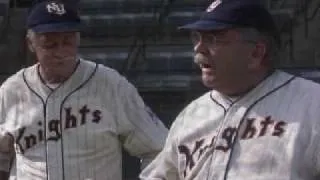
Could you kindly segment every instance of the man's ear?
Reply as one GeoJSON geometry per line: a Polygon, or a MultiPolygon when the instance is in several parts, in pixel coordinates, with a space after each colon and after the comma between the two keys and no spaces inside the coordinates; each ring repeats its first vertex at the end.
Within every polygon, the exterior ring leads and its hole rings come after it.
{"type": "Polygon", "coordinates": [[[29,52],[35,53],[35,47],[34,43],[36,36],[34,32],[30,30],[29,29],[26,33],[25,40],[26,38],[26,45],[27,45],[29,50],[31,51],[29,52]]]}
{"type": "Polygon", "coordinates": [[[29,50],[33,53],[35,52],[34,44],[33,43],[30,38],[31,37],[26,37],[26,42],[29,50]]]}
{"type": "Polygon", "coordinates": [[[252,51],[251,56],[252,61],[250,62],[249,67],[250,69],[254,69],[258,68],[262,65],[265,60],[265,58],[267,54],[267,47],[265,43],[259,42],[257,43],[256,43],[252,51]]]}

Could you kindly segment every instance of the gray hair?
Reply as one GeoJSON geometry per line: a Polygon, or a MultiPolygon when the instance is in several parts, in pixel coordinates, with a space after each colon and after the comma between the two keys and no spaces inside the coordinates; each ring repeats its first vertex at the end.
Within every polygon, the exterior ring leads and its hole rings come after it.
{"type": "Polygon", "coordinates": [[[27,38],[31,40],[32,39],[34,39],[36,33],[31,29],[28,29],[26,35],[27,38]]]}
{"type": "MultiPolygon", "coordinates": [[[[28,29],[26,34],[26,38],[27,38],[32,41],[36,36],[38,34],[31,29],[28,29]]],[[[80,34],[81,33],[77,32],[77,45],[80,45],[80,34]]]]}
{"type": "Polygon", "coordinates": [[[237,31],[240,32],[243,40],[252,41],[256,42],[257,41],[261,41],[265,42],[267,48],[266,57],[270,62],[270,65],[273,66],[275,65],[275,62],[277,62],[279,58],[280,45],[274,37],[269,34],[260,32],[257,30],[253,28],[236,28],[237,31]]]}

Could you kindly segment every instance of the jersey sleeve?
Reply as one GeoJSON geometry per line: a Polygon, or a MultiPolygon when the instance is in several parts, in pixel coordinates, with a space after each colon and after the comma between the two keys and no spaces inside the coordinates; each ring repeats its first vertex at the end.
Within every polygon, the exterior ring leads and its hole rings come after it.
{"type": "Polygon", "coordinates": [[[163,149],[149,165],[141,172],[140,177],[141,180],[179,180],[178,165],[177,139],[177,134],[179,133],[179,129],[178,128],[182,126],[181,121],[182,121],[183,113],[179,113],[181,114],[176,119],[172,125],[169,132],[165,145],[163,149]]]}
{"type": "Polygon", "coordinates": [[[310,115],[309,119],[313,119],[313,123],[311,126],[311,130],[309,130],[309,133],[312,135],[308,137],[310,138],[310,141],[306,147],[307,147],[306,151],[303,153],[307,155],[308,156],[304,158],[307,159],[312,163],[311,167],[315,169],[316,179],[319,179],[320,177],[320,125],[319,121],[320,115],[319,111],[320,107],[319,98],[314,98],[318,100],[317,105],[311,105],[315,107],[316,107],[313,113],[310,113],[310,115]]]}
{"type": "Polygon", "coordinates": [[[5,125],[6,114],[5,114],[7,110],[5,109],[6,107],[5,105],[8,97],[6,97],[4,91],[3,87],[0,87],[0,171],[2,171],[9,172],[10,170],[11,165],[11,161],[13,157],[14,150],[13,146],[14,140],[13,136],[6,130],[5,125]]]}
{"type": "MultiPolygon", "coordinates": [[[[304,164],[305,167],[309,170],[308,174],[314,179],[320,179],[320,120],[320,95],[318,90],[313,94],[311,90],[306,98],[301,98],[300,102],[304,106],[300,106],[300,104],[297,104],[297,108],[300,112],[303,111],[304,113],[303,115],[304,121],[298,121],[299,127],[298,135],[295,135],[298,137],[295,144],[298,147],[293,149],[299,154],[303,157],[299,161],[300,164],[304,164]]],[[[301,84],[300,87],[305,87],[304,84],[301,84]]],[[[298,97],[304,97],[295,94],[297,93],[294,94],[298,97]]],[[[301,92],[296,88],[295,91],[301,92]]],[[[302,94],[305,94],[304,90],[302,94]]]]}
{"type": "Polygon", "coordinates": [[[168,130],[161,121],[143,101],[135,87],[130,83],[122,76],[117,89],[117,93],[116,116],[118,127],[117,126],[118,133],[125,149],[132,155],[141,158],[142,162],[142,166],[144,166],[150,162],[161,150],[163,147],[167,136],[168,130]]]}

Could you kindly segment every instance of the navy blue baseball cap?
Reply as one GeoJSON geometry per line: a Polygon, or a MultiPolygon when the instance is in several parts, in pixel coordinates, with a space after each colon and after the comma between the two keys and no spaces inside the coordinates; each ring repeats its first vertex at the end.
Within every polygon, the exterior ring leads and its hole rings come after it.
{"type": "Polygon", "coordinates": [[[61,32],[80,31],[81,27],[81,21],[78,12],[77,6],[70,3],[66,3],[62,1],[56,0],[45,0],[43,1],[38,1],[30,8],[29,13],[27,19],[27,28],[32,30],[38,33],[55,32],[61,32]]]}
{"type": "Polygon", "coordinates": [[[206,10],[201,16],[200,19],[195,22],[179,27],[179,29],[196,30],[214,30],[225,29],[235,27],[249,27],[254,28],[259,31],[266,33],[274,37],[277,42],[281,41],[280,40],[280,36],[277,28],[272,16],[269,12],[260,1],[256,0],[215,0],[206,10]]]}

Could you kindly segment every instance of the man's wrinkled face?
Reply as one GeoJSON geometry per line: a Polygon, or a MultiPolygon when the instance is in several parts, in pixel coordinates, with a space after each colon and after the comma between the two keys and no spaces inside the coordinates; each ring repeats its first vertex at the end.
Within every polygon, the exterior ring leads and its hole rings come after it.
{"type": "Polygon", "coordinates": [[[209,88],[223,91],[227,89],[232,86],[232,83],[236,83],[240,79],[244,77],[242,75],[248,71],[248,65],[251,53],[252,53],[252,44],[245,43],[241,39],[241,35],[236,31],[232,29],[225,29],[227,30],[211,31],[198,31],[192,32],[192,39],[194,46],[195,55],[194,59],[195,63],[199,65],[202,73],[202,80],[205,86],[209,88]]]}
{"type": "Polygon", "coordinates": [[[63,76],[71,71],[74,67],[76,63],[77,57],[77,50],[79,42],[79,32],[51,32],[49,33],[34,33],[34,35],[28,38],[29,47],[32,52],[34,52],[40,65],[48,74],[59,75],[63,76]]]}

